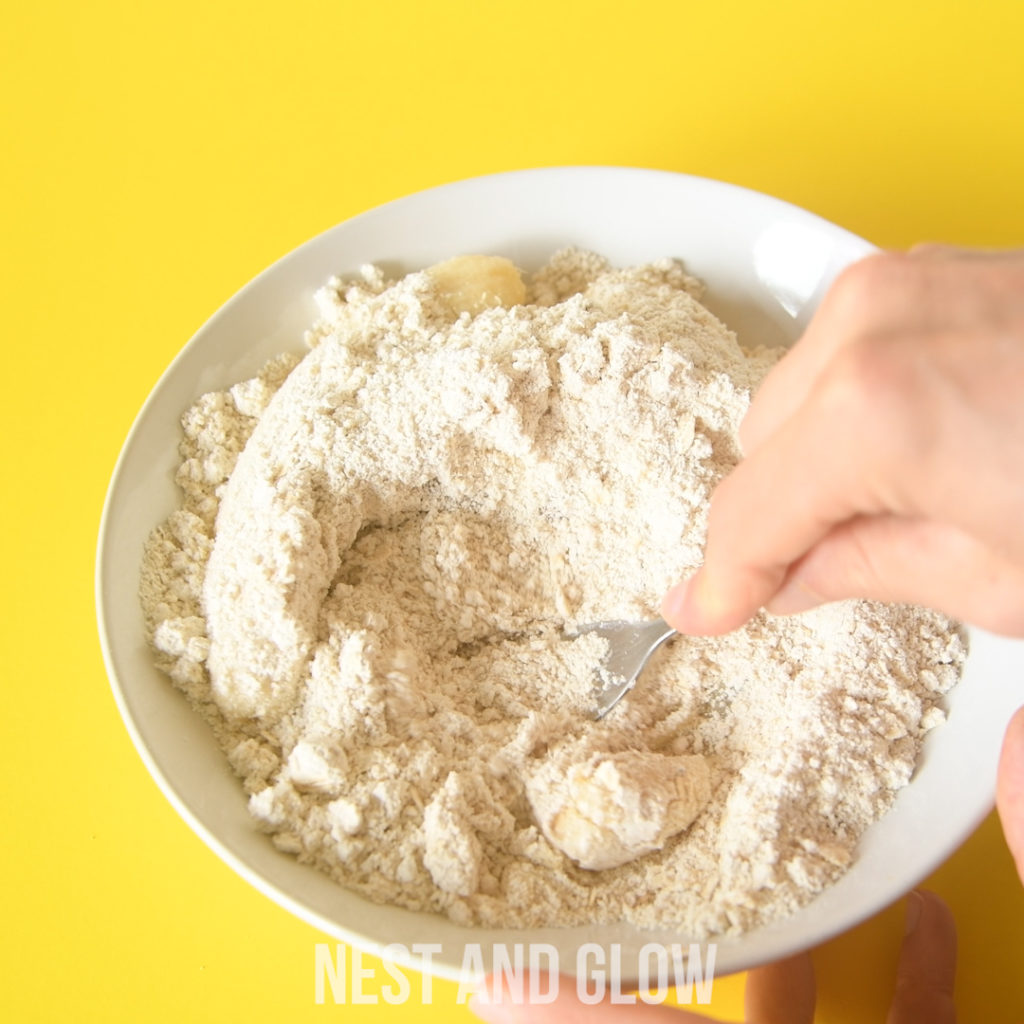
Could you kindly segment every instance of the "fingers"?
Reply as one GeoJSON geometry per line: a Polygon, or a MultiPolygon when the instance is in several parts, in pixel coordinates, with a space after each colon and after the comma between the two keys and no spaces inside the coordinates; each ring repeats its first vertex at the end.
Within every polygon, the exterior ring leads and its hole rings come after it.
{"type": "Polygon", "coordinates": [[[997,805],[1005,838],[1016,865],[1020,878],[1024,883],[1024,708],[1020,708],[1012,718],[1005,733],[998,769],[997,792],[997,805]]]}
{"type": "Polygon", "coordinates": [[[838,525],[857,516],[884,511],[873,491],[879,470],[872,463],[884,458],[878,444],[864,443],[865,433],[848,430],[851,402],[859,403],[855,386],[833,375],[839,385],[823,387],[760,448],[737,466],[717,488],[710,504],[704,566],[684,587],[674,588],[663,600],[663,618],[681,632],[701,635],[723,633],[740,626],[776,593],[792,565],[838,525]]]}
{"type": "Polygon", "coordinates": [[[746,983],[745,996],[745,1019],[756,1024],[813,1024],[816,990],[813,966],[810,956],[804,953],[749,972],[746,983]]]}
{"type": "Polygon", "coordinates": [[[805,403],[828,364],[847,346],[858,341],[974,329],[1004,314],[1022,310],[1021,280],[1024,273],[1024,250],[967,250],[931,243],[915,247],[908,253],[880,252],[848,266],[832,285],[801,338],[765,378],[740,428],[740,441],[745,454],[751,454],[805,403]]]}
{"type": "MultiPolygon", "coordinates": [[[[811,586],[824,599],[851,596],[909,600],[937,607],[999,632],[1024,635],[1024,537],[1018,528],[1024,505],[1024,480],[1018,470],[1024,427],[1019,395],[1024,384],[1024,344],[1010,331],[980,329],[972,333],[905,333],[897,338],[863,338],[845,345],[819,374],[801,406],[756,447],[716,489],[710,504],[704,566],[685,586],[673,589],[663,602],[663,617],[681,633],[720,634],[742,625],[763,605],[778,611],[796,611],[794,590],[777,598],[786,580],[810,585],[809,575],[795,576],[797,564],[829,537],[845,540],[845,572],[836,577],[843,586],[811,586]],[[991,550],[972,571],[961,556],[958,575],[938,561],[919,565],[894,545],[869,547],[866,533],[842,534],[851,522],[874,516],[926,520],[946,525],[951,545],[957,530],[976,539],[976,551],[991,550]],[[847,589],[857,569],[872,586],[847,589]]],[[[836,564],[834,545],[827,559],[817,559],[813,565],[836,564]]],[[[923,535],[944,556],[935,534],[923,535]]]]}
{"type": "MultiPolygon", "coordinates": [[[[471,998],[469,1007],[474,1014],[490,1024],[592,1024],[682,1024],[709,1024],[709,1018],[670,1006],[658,1004],[649,1005],[639,1000],[635,1003],[612,1003],[609,996],[594,1005],[581,1002],[577,995],[576,978],[560,975],[556,996],[553,1001],[545,1003],[531,1003],[516,999],[505,989],[495,989],[493,975],[478,993],[471,998]]],[[[546,984],[541,990],[548,991],[546,984]]]]}
{"type": "Polygon", "coordinates": [[[839,349],[856,337],[861,328],[852,323],[850,317],[859,308],[849,293],[861,290],[860,281],[869,275],[866,270],[879,257],[870,257],[844,271],[826,295],[803,335],[765,377],[740,427],[740,443],[745,454],[750,455],[801,407],[813,389],[821,373],[839,349]]]}
{"type": "Polygon", "coordinates": [[[853,597],[930,606],[955,618],[968,620],[990,631],[1011,636],[1024,636],[1024,571],[956,527],[917,518],[878,516],[857,518],[836,528],[792,568],[779,591],[766,603],[770,612],[783,615],[801,612],[826,602],[853,597]]]}
{"type": "Polygon", "coordinates": [[[930,325],[950,327],[946,284],[923,259],[899,252],[880,252],[848,266],[833,283],[800,339],[764,379],[741,426],[740,438],[743,451],[749,455],[762,445],[809,397],[826,367],[848,345],[866,339],[894,336],[903,332],[920,333],[930,325]]]}
{"type": "MultiPolygon", "coordinates": [[[[764,601],[768,611],[777,615],[797,614],[831,601],[856,598],[924,605],[998,634],[1017,637],[1024,636],[1024,568],[1007,560],[956,527],[920,519],[883,515],[857,517],[834,528],[790,568],[777,590],[764,601]]],[[[730,628],[743,612],[723,604],[728,598],[709,597],[702,589],[709,575],[700,572],[688,584],[667,594],[663,610],[667,622],[684,632],[699,634],[710,620],[730,628]]],[[[1021,793],[1019,810],[1022,881],[1024,877],[1024,752],[1022,748],[1017,771],[1021,793]]],[[[1007,747],[1007,758],[1015,757],[1013,747],[1007,747]]]]}
{"type": "Polygon", "coordinates": [[[955,1024],[956,1015],[953,996],[956,962],[956,931],[952,914],[944,902],[934,894],[915,890],[907,899],[906,933],[902,945],[897,972],[896,988],[886,1024],[955,1024]]]}

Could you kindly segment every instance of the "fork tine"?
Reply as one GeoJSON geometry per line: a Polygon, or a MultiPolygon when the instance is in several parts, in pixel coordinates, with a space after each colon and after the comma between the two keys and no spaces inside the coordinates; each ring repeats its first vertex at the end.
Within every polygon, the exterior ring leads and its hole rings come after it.
{"type": "Polygon", "coordinates": [[[655,650],[677,632],[662,619],[642,622],[606,621],[589,624],[578,628],[575,634],[596,633],[608,640],[609,650],[603,662],[595,668],[596,719],[602,719],[634,685],[638,676],[655,650]]]}

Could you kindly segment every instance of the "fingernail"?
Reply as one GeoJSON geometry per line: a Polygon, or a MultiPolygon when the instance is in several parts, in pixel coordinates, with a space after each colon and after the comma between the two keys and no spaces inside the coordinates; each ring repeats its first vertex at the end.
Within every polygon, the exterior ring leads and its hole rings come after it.
{"type": "Polygon", "coordinates": [[[719,581],[702,567],[688,579],[676,585],[666,594],[662,604],[662,614],[666,621],[681,633],[696,636],[719,634],[742,624],[756,608],[738,617],[734,605],[728,599],[728,593],[720,590],[719,581]]]}
{"type": "Polygon", "coordinates": [[[915,930],[919,922],[922,912],[924,903],[924,899],[920,893],[916,891],[911,891],[906,898],[905,925],[904,935],[909,935],[915,930]]]}
{"type": "Polygon", "coordinates": [[[670,589],[666,594],[662,603],[662,614],[666,621],[673,625],[682,621],[685,615],[685,608],[689,586],[689,581],[683,581],[670,589]]]}
{"type": "Polygon", "coordinates": [[[766,607],[769,612],[775,615],[791,615],[810,610],[819,606],[826,601],[823,597],[799,579],[794,579],[784,584],[768,602],[766,607]]]}

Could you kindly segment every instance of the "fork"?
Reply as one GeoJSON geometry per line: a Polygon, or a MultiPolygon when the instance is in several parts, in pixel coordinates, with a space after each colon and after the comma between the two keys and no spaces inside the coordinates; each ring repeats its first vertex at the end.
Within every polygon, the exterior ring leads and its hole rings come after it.
{"type": "Polygon", "coordinates": [[[633,686],[655,650],[678,632],[661,619],[649,621],[604,621],[587,624],[577,628],[574,635],[596,634],[607,640],[609,645],[607,654],[595,671],[595,694],[597,705],[595,718],[599,720],[609,713],[633,686]]]}

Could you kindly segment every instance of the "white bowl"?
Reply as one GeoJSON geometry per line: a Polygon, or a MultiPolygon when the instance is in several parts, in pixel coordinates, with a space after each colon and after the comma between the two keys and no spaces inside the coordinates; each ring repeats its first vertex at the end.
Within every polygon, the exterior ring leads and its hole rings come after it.
{"type": "MultiPolygon", "coordinates": [[[[408,962],[448,978],[461,978],[465,944],[479,944],[487,965],[491,943],[548,942],[558,950],[558,967],[571,973],[582,942],[620,943],[623,971],[629,977],[643,943],[679,943],[681,936],[619,925],[529,931],[468,929],[439,916],[374,905],[275,849],[249,818],[242,790],[206,725],[151,662],[137,593],[142,547],[147,534],[176,507],[179,497],[173,482],[181,412],[199,395],[249,377],[273,354],[299,346],[303,331],[314,320],[313,293],[331,274],[355,272],[365,262],[382,262],[405,272],[466,251],[502,254],[529,270],[568,243],[595,250],[621,265],[676,255],[707,284],[707,305],[748,342],[789,343],[798,336],[830,282],[844,266],[874,250],[870,243],[784,202],[719,182],[657,171],[597,167],[529,170],[467,180],[409,196],[363,214],[311,240],[266,270],[222,307],[189,342],[160,379],[131,429],[112,478],[101,524],[97,562],[97,603],[102,646],[115,697],[140,756],[172,805],[212,849],[259,890],[326,933],[380,956],[389,944],[441,943],[442,949],[429,964],[414,955],[408,962]]],[[[1024,673],[1024,645],[973,631],[964,677],[949,699],[950,720],[929,736],[917,774],[886,817],[867,832],[852,870],[799,913],[775,925],[717,943],[716,973],[737,971],[813,946],[884,907],[929,874],[970,834],[992,806],[997,755],[1005,724],[1019,700],[1014,685],[1024,673]]]]}

